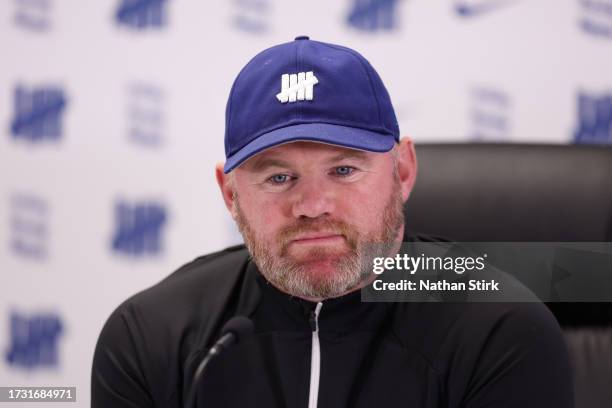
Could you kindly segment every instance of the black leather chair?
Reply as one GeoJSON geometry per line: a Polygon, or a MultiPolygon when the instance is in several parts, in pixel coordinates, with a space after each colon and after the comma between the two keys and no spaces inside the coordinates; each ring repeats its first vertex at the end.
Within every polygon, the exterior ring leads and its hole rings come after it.
{"type": "MultiPolygon", "coordinates": [[[[407,228],[412,231],[445,237],[456,241],[471,242],[495,241],[500,242],[563,242],[612,241],[612,147],[575,145],[489,144],[421,144],[416,147],[419,169],[416,186],[405,208],[407,228]]],[[[548,303],[563,328],[574,368],[576,408],[612,407],[612,303],[548,303]]]]}

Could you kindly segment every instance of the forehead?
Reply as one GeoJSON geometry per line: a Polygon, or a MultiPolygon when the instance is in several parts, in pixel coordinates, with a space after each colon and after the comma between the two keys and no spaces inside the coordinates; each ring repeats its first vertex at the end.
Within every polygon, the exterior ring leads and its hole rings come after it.
{"type": "Polygon", "coordinates": [[[319,142],[297,141],[284,144],[267,149],[250,158],[240,168],[251,170],[257,170],[263,167],[276,162],[290,161],[294,164],[309,163],[320,160],[330,161],[334,161],[346,159],[354,159],[364,161],[371,161],[384,154],[343,147],[319,142]]]}

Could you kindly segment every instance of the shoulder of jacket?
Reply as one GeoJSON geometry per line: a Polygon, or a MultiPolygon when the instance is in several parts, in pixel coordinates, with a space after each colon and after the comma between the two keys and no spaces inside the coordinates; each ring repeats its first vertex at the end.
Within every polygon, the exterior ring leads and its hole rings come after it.
{"type": "Polygon", "coordinates": [[[191,274],[197,273],[202,274],[212,273],[221,269],[225,271],[239,269],[249,258],[249,254],[244,244],[241,244],[228,247],[222,250],[208,254],[200,256],[188,263],[182,266],[158,283],[159,284],[191,274]]]}
{"type": "Polygon", "coordinates": [[[561,337],[561,331],[555,318],[544,304],[536,302],[497,302],[473,303],[467,302],[445,303],[414,303],[399,304],[393,327],[396,337],[403,346],[418,352],[439,372],[447,371],[446,365],[452,360],[450,356],[462,345],[472,352],[475,360],[479,353],[492,341],[505,344],[509,347],[520,348],[530,347],[531,331],[544,338],[561,337]]]}
{"type": "Polygon", "coordinates": [[[182,266],[168,276],[152,286],[132,295],[117,308],[126,310],[139,311],[148,315],[152,314],[161,317],[166,315],[170,318],[177,315],[176,309],[180,309],[183,304],[187,309],[206,308],[210,304],[220,301],[231,293],[240,279],[250,259],[250,255],[244,245],[236,245],[216,252],[201,256],[182,266]]]}
{"type": "Polygon", "coordinates": [[[94,370],[104,370],[116,363],[123,376],[130,369],[126,362],[136,361],[137,366],[133,371],[146,378],[151,394],[157,394],[157,399],[165,404],[170,393],[164,394],[170,378],[178,378],[182,365],[191,349],[184,344],[203,344],[199,332],[209,333],[215,328],[227,302],[239,289],[250,258],[245,246],[240,245],[199,257],[183,266],[156,284],[131,296],[116,307],[104,324],[96,348],[94,370]],[[113,362],[106,362],[109,357],[113,362]]]}

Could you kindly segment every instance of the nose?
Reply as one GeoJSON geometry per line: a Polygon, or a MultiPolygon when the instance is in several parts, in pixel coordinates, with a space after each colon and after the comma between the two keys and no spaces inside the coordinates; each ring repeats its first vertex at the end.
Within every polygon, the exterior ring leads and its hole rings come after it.
{"type": "Polygon", "coordinates": [[[335,210],[335,195],[333,189],[322,180],[315,178],[306,180],[306,177],[302,177],[294,189],[294,194],[292,206],[292,215],[296,218],[315,218],[323,216],[328,216],[333,214],[335,210]]]}

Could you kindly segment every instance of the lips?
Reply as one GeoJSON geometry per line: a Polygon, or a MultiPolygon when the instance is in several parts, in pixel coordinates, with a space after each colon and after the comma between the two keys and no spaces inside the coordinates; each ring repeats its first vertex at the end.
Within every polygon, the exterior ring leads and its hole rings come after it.
{"type": "Polygon", "coordinates": [[[339,239],[343,239],[343,235],[335,233],[324,233],[318,232],[320,233],[315,233],[301,234],[292,239],[291,243],[322,243],[339,239]]]}

